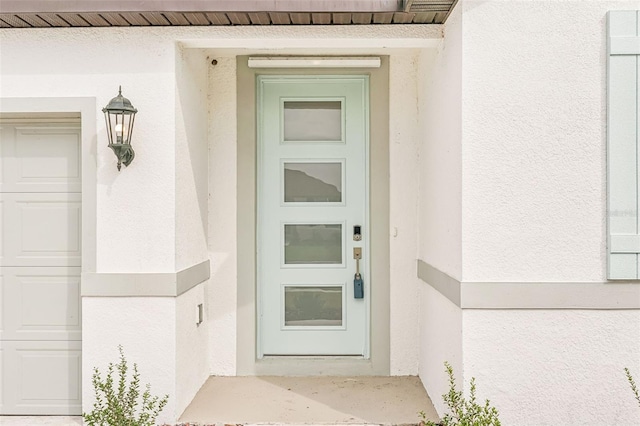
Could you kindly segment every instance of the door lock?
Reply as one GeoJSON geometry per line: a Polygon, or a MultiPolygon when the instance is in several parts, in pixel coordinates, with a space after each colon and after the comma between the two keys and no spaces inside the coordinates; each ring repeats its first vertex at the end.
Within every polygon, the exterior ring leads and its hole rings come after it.
{"type": "Polygon", "coordinates": [[[361,226],[359,225],[354,225],[353,228],[353,240],[356,241],[361,241],[362,239],[361,226]]]}

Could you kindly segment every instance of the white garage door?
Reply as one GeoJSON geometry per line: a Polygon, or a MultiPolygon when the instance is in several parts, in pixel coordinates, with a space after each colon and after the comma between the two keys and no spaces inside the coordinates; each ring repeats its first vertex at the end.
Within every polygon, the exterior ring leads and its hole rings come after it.
{"type": "Polygon", "coordinates": [[[2,120],[0,127],[0,414],[81,414],[81,318],[80,313],[81,219],[81,186],[80,131],[79,124],[41,120],[36,122],[2,120]]]}

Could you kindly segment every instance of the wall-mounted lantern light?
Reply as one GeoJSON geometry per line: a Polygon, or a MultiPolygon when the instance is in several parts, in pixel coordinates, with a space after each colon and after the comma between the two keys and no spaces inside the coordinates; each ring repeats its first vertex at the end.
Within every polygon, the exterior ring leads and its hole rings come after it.
{"type": "Polygon", "coordinates": [[[134,121],[137,110],[128,99],[123,97],[121,93],[121,87],[120,85],[118,96],[114,97],[102,110],[105,115],[105,119],[107,128],[107,133],[109,142],[108,146],[113,150],[118,159],[117,168],[121,170],[121,163],[128,167],[135,157],[135,153],[131,145],[131,140],[134,121]]]}

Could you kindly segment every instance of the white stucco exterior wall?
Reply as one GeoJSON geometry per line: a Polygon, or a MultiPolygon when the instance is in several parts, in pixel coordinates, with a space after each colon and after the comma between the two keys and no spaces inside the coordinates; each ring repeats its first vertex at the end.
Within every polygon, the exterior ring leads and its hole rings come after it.
{"type": "MultiPolygon", "coordinates": [[[[203,51],[196,49],[184,49],[178,44],[176,48],[175,74],[176,96],[175,114],[176,130],[175,155],[176,179],[175,216],[176,230],[176,270],[180,271],[198,264],[209,258],[207,243],[209,210],[208,201],[208,145],[208,111],[207,94],[209,63],[203,51]]],[[[179,296],[176,301],[176,343],[175,412],[179,416],[188,405],[209,375],[209,320],[207,314],[201,324],[196,323],[197,306],[201,303],[206,314],[210,311],[206,295],[209,284],[207,280],[179,296]]]]}
{"type": "Polygon", "coordinates": [[[237,312],[237,194],[237,167],[236,70],[236,57],[215,55],[218,64],[210,69],[208,84],[209,118],[209,180],[210,184],[209,205],[209,254],[211,261],[211,270],[210,291],[208,297],[208,318],[210,325],[210,335],[209,346],[211,375],[235,375],[237,354],[236,348],[237,312]]]}
{"type": "Polygon", "coordinates": [[[418,332],[419,300],[416,296],[419,292],[420,284],[415,273],[415,254],[417,250],[417,220],[418,200],[415,195],[419,185],[419,172],[418,101],[417,97],[419,53],[392,55],[390,59],[389,106],[390,121],[389,125],[390,215],[390,369],[391,375],[416,375],[418,371],[418,332]]]}
{"type": "Polygon", "coordinates": [[[606,186],[606,12],[612,9],[639,9],[638,1],[543,2],[539,1],[464,1],[461,5],[463,12],[463,113],[464,119],[463,144],[463,279],[469,281],[603,281],[606,273],[606,186]]]}
{"type": "MultiPolygon", "coordinates": [[[[452,277],[460,279],[462,270],[461,224],[462,216],[462,161],[461,157],[463,120],[462,113],[462,19],[460,8],[456,7],[449,17],[444,27],[445,38],[436,51],[424,51],[420,58],[418,94],[420,118],[419,237],[418,258],[452,277]]],[[[429,285],[422,283],[420,294],[420,340],[419,375],[438,412],[442,415],[446,411],[441,396],[448,391],[447,377],[444,371],[444,361],[449,362],[458,374],[462,376],[462,310],[429,285]]]]}
{"type": "MultiPolygon", "coordinates": [[[[461,281],[524,283],[547,282],[601,282],[606,280],[606,12],[615,9],[640,9],[640,2],[511,1],[460,1],[457,7],[462,15],[462,268],[461,281]]],[[[477,377],[480,398],[489,398],[500,410],[504,424],[552,425],[640,424],[636,405],[621,368],[638,366],[640,362],[638,311],[594,310],[478,310],[464,310],[462,326],[463,377],[466,383],[473,376],[477,377]]]]}
{"type": "Polygon", "coordinates": [[[207,93],[209,62],[203,52],[198,49],[184,49],[178,44],[176,48],[176,96],[175,112],[176,132],[175,147],[176,189],[175,193],[176,251],[176,271],[183,270],[208,259],[207,241],[208,229],[208,115],[207,93]]]}
{"type": "Polygon", "coordinates": [[[211,322],[208,318],[206,309],[202,324],[197,325],[197,305],[202,304],[206,307],[208,303],[207,296],[208,285],[202,283],[176,298],[176,332],[175,337],[176,353],[175,400],[175,413],[178,417],[191,402],[196,393],[202,386],[210,374],[209,332],[211,322]]]}
{"type": "Polygon", "coordinates": [[[449,388],[448,377],[446,376],[444,362],[448,362],[453,368],[460,385],[463,372],[463,362],[462,339],[463,333],[462,310],[437,291],[430,286],[422,284],[420,298],[420,324],[419,347],[420,351],[419,366],[419,376],[438,413],[442,416],[448,411],[441,397],[449,388]]]}
{"type": "Polygon", "coordinates": [[[459,280],[462,273],[462,132],[463,126],[462,103],[463,90],[462,69],[462,19],[460,7],[456,7],[448,18],[443,30],[445,37],[436,51],[424,50],[418,71],[420,76],[418,89],[420,116],[420,144],[419,233],[420,237],[418,258],[459,280]]]}
{"type": "Polygon", "coordinates": [[[637,380],[640,375],[640,311],[581,311],[553,310],[485,311],[465,310],[463,317],[464,337],[464,371],[466,386],[470,377],[476,377],[480,400],[487,398],[500,410],[502,424],[527,426],[562,425],[640,425],[638,406],[622,369],[628,366],[637,380]]]}
{"type": "Polygon", "coordinates": [[[131,369],[137,362],[142,386],[147,383],[151,384],[152,395],[162,396],[169,393],[169,401],[157,422],[173,422],[178,416],[175,379],[176,381],[176,299],[163,297],[112,298],[104,297],[97,298],[85,297],[82,302],[83,320],[82,365],[83,369],[82,384],[83,411],[87,412],[91,411],[94,399],[94,391],[91,382],[91,377],[94,367],[99,367],[104,380],[107,364],[118,362],[118,345],[122,345],[125,356],[131,369]]]}
{"type": "MultiPolygon", "coordinates": [[[[426,75],[421,116],[424,139],[421,149],[420,259],[461,282],[549,283],[605,282],[606,254],[606,12],[615,9],[640,9],[640,1],[591,1],[489,1],[461,0],[445,25],[445,38],[436,58],[432,73],[426,75]],[[444,144],[445,136],[459,144],[444,144]],[[451,126],[436,126],[445,121],[451,126]]],[[[441,361],[449,359],[467,391],[470,377],[477,377],[479,398],[489,398],[499,408],[503,424],[532,425],[640,424],[637,406],[623,373],[625,365],[637,370],[640,363],[638,310],[463,310],[426,284],[422,294],[420,375],[440,414],[445,412],[439,397],[447,388],[441,361]]]]}

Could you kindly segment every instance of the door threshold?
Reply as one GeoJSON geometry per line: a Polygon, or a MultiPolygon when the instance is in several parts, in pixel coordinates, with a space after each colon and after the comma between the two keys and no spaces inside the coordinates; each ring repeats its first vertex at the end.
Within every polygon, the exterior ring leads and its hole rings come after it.
{"type": "Polygon", "coordinates": [[[361,356],[265,356],[261,359],[257,359],[255,363],[255,375],[260,376],[384,376],[390,373],[387,371],[377,371],[371,359],[366,359],[361,356]]]}
{"type": "Polygon", "coordinates": [[[286,355],[263,355],[262,360],[274,359],[278,359],[283,358],[288,360],[297,359],[310,360],[308,359],[319,360],[351,360],[356,359],[365,360],[364,356],[360,355],[286,355]]]}

